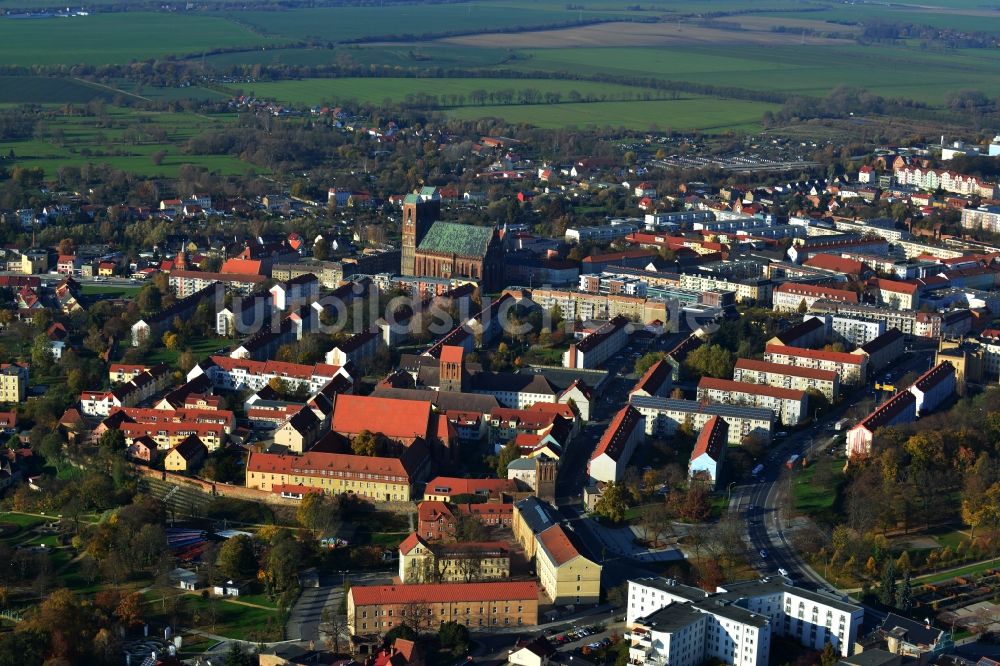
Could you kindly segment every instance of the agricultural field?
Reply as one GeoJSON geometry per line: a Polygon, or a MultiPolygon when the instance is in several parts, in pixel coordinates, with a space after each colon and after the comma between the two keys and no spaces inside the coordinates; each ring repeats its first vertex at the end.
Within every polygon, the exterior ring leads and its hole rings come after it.
{"type": "Polygon", "coordinates": [[[0,43],[4,44],[0,59],[2,65],[31,65],[124,63],[161,57],[171,54],[190,54],[223,47],[249,47],[267,45],[275,40],[223,17],[172,13],[131,12],[125,13],[94,14],[82,17],[21,20],[0,17],[0,43]]]}
{"type": "Polygon", "coordinates": [[[232,115],[205,116],[192,113],[146,112],[107,106],[110,127],[103,127],[96,117],[60,115],[42,120],[32,140],[0,141],[0,155],[13,151],[16,165],[42,168],[48,176],[54,176],[60,167],[105,164],[142,176],[176,176],[182,165],[191,164],[224,174],[242,174],[255,168],[237,158],[225,155],[201,155],[184,153],[180,147],[186,140],[206,130],[221,127],[235,119],[232,115]]]}
{"type": "Polygon", "coordinates": [[[397,103],[405,101],[408,96],[427,94],[436,96],[443,106],[473,106],[476,91],[511,91],[516,94],[529,88],[544,93],[558,93],[563,101],[568,101],[574,93],[585,98],[626,99],[647,94],[655,98],[670,97],[670,92],[585,81],[534,79],[444,78],[437,79],[417,78],[334,78],[255,83],[244,90],[260,98],[274,99],[280,102],[299,106],[312,105],[325,101],[339,103],[350,100],[366,103],[380,103],[387,99],[397,103]]]}
{"type": "Polygon", "coordinates": [[[776,105],[759,102],[692,96],[685,95],[678,99],[658,101],[602,102],[577,104],[468,107],[453,110],[448,113],[457,118],[472,119],[483,117],[498,117],[513,123],[527,123],[543,128],[584,127],[623,127],[635,130],[652,129],[697,130],[707,133],[720,133],[732,130],[752,132],[760,130],[760,120],[764,111],[777,109],[776,105]]]}
{"type": "Polygon", "coordinates": [[[302,40],[314,38],[325,43],[380,37],[410,35],[414,36],[505,29],[520,29],[595,20],[608,20],[639,14],[621,10],[613,11],[567,10],[564,4],[534,5],[513,10],[501,2],[467,2],[450,4],[407,4],[385,7],[374,6],[313,8],[284,11],[252,11],[230,12],[220,15],[240,23],[264,34],[280,38],[302,40]]]}
{"type": "Polygon", "coordinates": [[[94,99],[110,101],[116,93],[95,85],[74,79],[37,76],[14,77],[10,76],[0,76],[0,104],[14,104],[25,103],[38,104],[61,103],[86,103],[94,99]]]}

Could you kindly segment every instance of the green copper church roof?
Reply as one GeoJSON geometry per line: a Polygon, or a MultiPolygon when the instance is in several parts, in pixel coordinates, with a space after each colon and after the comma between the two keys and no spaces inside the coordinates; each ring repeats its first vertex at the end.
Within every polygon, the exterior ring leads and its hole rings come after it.
{"type": "Polygon", "coordinates": [[[489,227],[437,221],[433,223],[419,245],[419,249],[428,251],[452,253],[462,256],[481,257],[485,256],[494,233],[494,229],[489,227]]]}

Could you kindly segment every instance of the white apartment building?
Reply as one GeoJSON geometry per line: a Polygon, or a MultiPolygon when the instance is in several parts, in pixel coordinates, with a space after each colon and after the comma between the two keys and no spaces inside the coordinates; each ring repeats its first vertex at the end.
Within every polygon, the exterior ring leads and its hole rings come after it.
{"type": "Polygon", "coordinates": [[[718,587],[715,593],[706,593],[665,578],[644,578],[629,581],[626,622],[634,629],[625,637],[631,641],[630,662],[646,666],[658,666],[697,663],[709,658],[719,659],[729,664],[760,666],[768,663],[771,635],[787,636],[812,649],[821,650],[828,640],[845,657],[851,655],[863,618],[863,608],[836,596],[798,588],[779,577],[728,584],[718,587]]]}
{"type": "Polygon", "coordinates": [[[224,356],[212,356],[196,366],[188,373],[186,380],[190,381],[204,374],[208,376],[214,387],[235,391],[249,390],[255,392],[267,386],[272,379],[280,379],[293,391],[302,390],[308,395],[314,395],[336,377],[343,377],[345,381],[353,384],[353,380],[344,368],[325,364],[306,365],[273,361],[258,361],[247,359],[236,359],[224,356]]]}
{"type": "Polygon", "coordinates": [[[823,394],[832,403],[840,393],[839,375],[834,371],[807,368],[742,358],[737,360],[732,378],[738,382],[760,384],[802,391],[814,389],[823,394]]]}
{"type": "Polygon", "coordinates": [[[563,366],[568,368],[587,369],[597,367],[619,351],[628,343],[630,331],[630,322],[625,316],[617,316],[599,328],[576,343],[570,344],[569,348],[563,355],[563,366]]]}
{"type": "Polygon", "coordinates": [[[740,445],[746,436],[752,434],[762,437],[767,441],[771,439],[775,412],[769,409],[722,404],[704,404],[696,400],[678,400],[659,397],[632,395],[629,403],[645,418],[645,433],[652,436],[663,437],[672,436],[682,424],[689,422],[694,431],[700,431],[713,416],[720,416],[729,425],[728,438],[728,445],[740,445]]]}
{"type": "MultiPolygon", "coordinates": [[[[882,320],[871,320],[839,315],[827,315],[828,326],[835,341],[856,346],[861,346],[870,342],[886,332],[886,322],[882,320]]],[[[817,315],[806,315],[807,319],[817,315]]]]}
{"type": "Polygon", "coordinates": [[[808,397],[805,391],[772,386],[767,384],[748,383],[707,377],[703,377],[698,384],[697,397],[699,401],[706,400],[717,403],[770,409],[783,425],[796,425],[808,415],[808,397]]]}
{"type": "Polygon", "coordinates": [[[818,300],[824,300],[849,303],[858,303],[858,297],[854,291],[833,288],[816,285],[787,282],[774,289],[772,296],[773,310],[777,312],[797,312],[804,302],[808,309],[818,300]]]}
{"type": "Polygon", "coordinates": [[[994,233],[1000,231],[1000,206],[981,206],[974,209],[968,208],[961,210],[961,226],[966,229],[980,229],[994,233]]]}

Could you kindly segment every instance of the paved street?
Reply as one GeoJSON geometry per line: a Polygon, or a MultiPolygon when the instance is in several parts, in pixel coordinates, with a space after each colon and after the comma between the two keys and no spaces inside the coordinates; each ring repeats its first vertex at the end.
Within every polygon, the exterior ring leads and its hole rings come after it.
{"type": "MultiPolygon", "coordinates": [[[[299,598],[290,610],[286,626],[286,635],[289,640],[319,641],[319,626],[324,608],[329,607],[334,611],[338,610],[343,594],[343,573],[320,579],[321,587],[305,587],[299,598]]],[[[391,572],[379,572],[375,573],[350,574],[349,578],[352,583],[363,584],[388,584],[392,582],[391,572]]]]}
{"type": "MultiPolygon", "coordinates": [[[[811,427],[791,434],[773,449],[766,460],[760,462],[765,466],[758,482],[734,486],[729,509],[746,519],[746,539],[750,549],[751,564],[763,575],[777,575],[783,568],[795,584],[816,589],[829,587],[826,581],[801,559],[789,542],[785,517],[781,515],[782,488],[779,482],[786,460],[795,453],[810,459],[823,454],[835,436],[832,425],[872,389],[868,385],[856,391],[811,427]],[[760,557],[763,551],[767,557],[760,557]]],[[[933,357],[933,351],[920,349],[909,353],[892,369],[900,375],[913,371],[925,371],[933,357]]],[[[869,627],[883,618],[885,614],[866,608],[866,623],[869,627]]]]}

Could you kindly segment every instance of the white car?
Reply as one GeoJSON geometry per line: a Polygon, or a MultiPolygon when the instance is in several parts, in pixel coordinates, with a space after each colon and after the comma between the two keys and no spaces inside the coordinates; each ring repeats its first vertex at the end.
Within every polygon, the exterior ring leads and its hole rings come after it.
{"type": "Polygon", "coordinates": [[[778,571],[781,576],[788,577],[789,574],[787,570],[783,568],[779,568],[778,571]]]}

